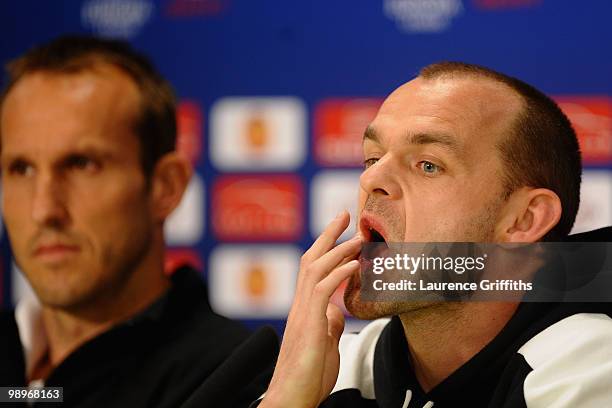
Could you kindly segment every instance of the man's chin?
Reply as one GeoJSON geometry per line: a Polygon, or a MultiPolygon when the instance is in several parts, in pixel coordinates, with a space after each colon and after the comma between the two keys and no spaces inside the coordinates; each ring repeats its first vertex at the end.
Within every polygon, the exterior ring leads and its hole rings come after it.
{"type": "Polygon", "coordinates": [[[344,293],[344,301],[346,309],[353,317],[364,320],[371,320],[394,315],[395,313],[396,304],[392,302],[382,302],[362,301],[361,296],[359,282],[359,277],[352,276],[349,280],[344,293]]]}
{"type": "Polygon", "coordinates": [[[96,283],[84,276],[80,269],[69,267],[52,269],[26,266],[26,270],[31,272],[25,275],[38,299],[43,306],[55,309],[70,310],[77,308],[84,304],[87,304],[94,296],[96,292],[96,283]]]}
{"type": "Polygon", "coordinates": [[[33,285],[34,292],[43,306],[55,309],[60,309],[68,311],[81,307],[85,304],[88,304],[93,296],[89,288],[79,287],[80,286],[67,285],[61,288],[50,285],[37,287],[33,285]]]}
{"type": "Polygon", "coordinates": [[[388,312],[383,309],[381,311],[381,304],[374,302],[362,302],[358,301],[345,305],[349,313],[355,318],[363,320],[374,320],[380,318],[392,316],[394,314],[388,312]]]}
{"type": "Polygon", "coordinates": [[[362,301],[359,284],[354,281],[354,277],[351,277],[344,292],[344,301],[346,309],[353,317],[364,320],[371,320],[414,312],[423,309],[430,308],[438,303],[434,302],[416,301],[395,302],[373,301],[362,301]]]}

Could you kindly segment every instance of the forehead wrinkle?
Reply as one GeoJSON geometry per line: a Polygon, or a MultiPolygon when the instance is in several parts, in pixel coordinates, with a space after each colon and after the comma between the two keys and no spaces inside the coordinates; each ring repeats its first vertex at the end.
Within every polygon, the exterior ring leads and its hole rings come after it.
{"type": "MultiPolygon", "coordinates": [[[[415,133],[411,131],[407,131],[404,140],[407,144],[417,146],[430,145],[432,144],[437,145],[453,153],[459,153],[463,150],[463,146],[458,139],[447,133],[441,132],[421,132],[415,133]]],[[[380,143],[380,139],[378,134],[373,126],[368,126],[364,132],[363,141],[369,140],[376,143],[380,143]]]]}
{"type": "Polygon", "coordinates": [[[463,147],[458,140],[458,139],[446,133],[436,132],[425,132],[413,133],[408,131],[405,139],[409,145],[422,145],[435,144],[454,152],[459,152],[463,147]]]}

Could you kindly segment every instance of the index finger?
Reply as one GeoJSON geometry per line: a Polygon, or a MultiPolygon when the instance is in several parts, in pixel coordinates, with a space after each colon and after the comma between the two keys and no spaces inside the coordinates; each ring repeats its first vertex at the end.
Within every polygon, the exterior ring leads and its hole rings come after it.
{"type": "Polygon", "coordinates": [[[350,219],[350,214],[344,209],[336,218],[329,223],[325,229],[308,250],[304,254],[302,258],[308,264],[324,255],[326,253],[333,248],[337,240],[348,227],[350,219]]]}

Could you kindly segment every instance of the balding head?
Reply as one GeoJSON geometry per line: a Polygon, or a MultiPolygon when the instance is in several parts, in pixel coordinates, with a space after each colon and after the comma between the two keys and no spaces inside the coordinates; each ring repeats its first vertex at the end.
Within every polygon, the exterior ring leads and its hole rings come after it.
{"type": "Polygon", "coordinates": [[[487,83],[496,83],[520,98],[521,108],[514,117],[509,117],[511,124],[505,137],[501,139],[498,145],[504,164],[504,175],[507,195],[519,188],[525,186],[551,189],[558,195],[562,203],[563,211],[559,222],[544,239],[553,241],[562,239],[568,235],[574,223],[579,206],[581,175],[581,159],[577,137],[567,117],[552,99],[533,87],[517,79],[478,65],[453,62],[443,62],[430,65],[421,70],[419,77],[429,81],[471,79],[481,81],[484,88],[487,83]]]}

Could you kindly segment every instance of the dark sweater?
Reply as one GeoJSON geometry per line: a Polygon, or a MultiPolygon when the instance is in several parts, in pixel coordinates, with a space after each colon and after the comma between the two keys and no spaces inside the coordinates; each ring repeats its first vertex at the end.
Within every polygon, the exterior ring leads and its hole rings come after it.
{"type": "MultiPolygon", "coordinates": [[[[85,343],[67,357],[46,379],[45,386],[63,386],[64,403],[57,406],[69,407],[179,407],[194,391],[249,335],[248,330],[238,323],[215,314],[211,309],[207,299],[207,289],[195,270],[188,268],[181,268],[174,273],[170,290],[142,313],[85,343]]],[[[13,312],[5,312],[0,315],[0,386],[26,386],[24,356],[13,312]]],[[[231,390],[232,406],[248,406],[248,402],[256,398],[265,390],[273,364],[270,360],[270,370],[257,378],[247,387],[231,390]]],[[[40,403],[33,406],[52,407],[50,403],[40,403]]]]}

